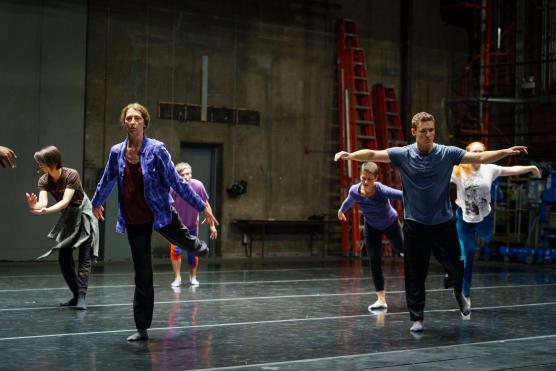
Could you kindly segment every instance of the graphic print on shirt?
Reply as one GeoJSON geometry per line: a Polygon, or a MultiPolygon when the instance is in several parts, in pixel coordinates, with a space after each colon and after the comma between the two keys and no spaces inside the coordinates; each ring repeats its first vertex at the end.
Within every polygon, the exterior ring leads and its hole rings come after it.
{"type": "Polygon", "coordinates": [[[485,189],[480,187],[480,183],[483,181],[481,173],[476,172],[468,175],[462,179],[462,184],[464,189],[465,199],[464,197],[465,207],[465,212],[468,217],[471,218],[477,217],[485,214],[489,207],[488,195],[485,191],[485,189]]]}

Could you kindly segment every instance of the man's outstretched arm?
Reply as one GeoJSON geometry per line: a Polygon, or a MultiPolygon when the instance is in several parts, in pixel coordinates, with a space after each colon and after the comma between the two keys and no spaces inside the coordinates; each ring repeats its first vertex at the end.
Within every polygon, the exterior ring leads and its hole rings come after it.
{"type": "Polygon", "coordinates": [[[368,161],[388,163],[390,162],[389,156],[386,150],[373,150],[366,149],[348,153],[350,152],[341,151],[335,154],[334,161],[343,160],[368,161]]]}
{"type": "Polygon", "coordinates": [[[511,156],[523,153],[527,154],[527,147],[523,146],[516,146],[508,148],[499,150],[497,150],[480,152],[476,153],[472,152],[466,152],[463,157],[461,163],[473,164],[492,163],[509,156],[511,156]]]}

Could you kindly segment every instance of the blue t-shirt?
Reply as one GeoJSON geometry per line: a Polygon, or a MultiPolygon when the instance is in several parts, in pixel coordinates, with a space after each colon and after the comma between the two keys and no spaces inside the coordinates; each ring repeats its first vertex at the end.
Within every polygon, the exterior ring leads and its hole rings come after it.
{"type": "Polygon", "coordinates": [[[457,147],[440,145],[435,143],[430,153],[420,153],[415,143],[402,147],[394,147],[386,149],[392,165],[399,169],[403,188],[404,218],[426,225],[436,225],[449,221],[452,217],[452,211],[449,194],[449,186],[453,166],[460,163],[465,153],[463,149],[457,147]]]}
{"type": "Polygon", "coordinates": [[[402,200],[402,192],[396,189],[384,185],[379,182],[375,182],[375,194],[370,197],[366,197],[360,194],[361,182],[351,186],[348,195],[340,207],[340,211],[345,212],[348,210],[356,203],[360,205],[366,223],[375,229],[380,230],[384,230],[394,223],[398,216],[396,211],[390,204],[389,199],[402,200]]]}

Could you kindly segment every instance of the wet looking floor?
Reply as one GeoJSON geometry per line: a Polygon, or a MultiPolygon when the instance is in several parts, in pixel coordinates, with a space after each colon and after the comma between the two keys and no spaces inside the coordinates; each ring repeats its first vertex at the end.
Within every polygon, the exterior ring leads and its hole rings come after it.
{"type": "Polygon", "coordinates": [[[289,260],[202,262],[198,275],[200,285],[196,288],[185,285],[178,289],[171,288],[172,276],[169,262],[158,261],[155,267],[155,302],[153,323],[147,342],[129,343],[124,339],[135,331],[132,307],[134,282],[131,263],[108,263],[94,267],[87,297],[88,311],[58,307],[58,303],[71,297],[55,263],[0,263],[0,329],[1,369],[44,370],[189,370],[193,369],[274,370],[360,370],[379,369],[398,370],[416,369],[429,370],[462,369],[485,370],[497,369],[556,370],[556,271],[552,265],[526,265],[496,262],[477,262],[473,280],[471,321],[462,321],[451,290],[443,289],[443,275],[439,266],[432,264],[428,276],[424,334],[415,337],[408,331],[411,324],[405,303],[402,260],[388,258],[384,263],[388,308],[386,312],[370,313],[366,308],[376,300],[368,264],[359,260],[331,260],[313,262],[289,260]]]}

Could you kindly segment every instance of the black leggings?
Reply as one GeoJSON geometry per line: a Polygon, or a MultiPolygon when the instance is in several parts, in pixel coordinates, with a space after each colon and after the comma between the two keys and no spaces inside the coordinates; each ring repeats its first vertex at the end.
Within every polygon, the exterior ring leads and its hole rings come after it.
{"type": "Polygon", "coordinates": [[[64,247],[59,250],[59,255],[58,260],[60,269],[65,281],[75,297],[80,293],[86,294],[87,290],[91,267],[91,261],[92,249],[90,243],[84,243],[79,249],[78,264],[78,268],[76,273],[75,264],[73,258],[73,247],[64,247]]]}
{"type": "Polygon", "coordinates": [[[396,252],[403,252],[403,238],[401,225],[397,219],[389,226],[383,230],[379,230],[374,228],[365,222],[365,227],[364,231],[365,239],[365,246],[370,263],[372,276],[376,292],[377,291],[384,291],[384,279],[381,265],[382,251],[382,233],[387,236],[396,252]]]}

